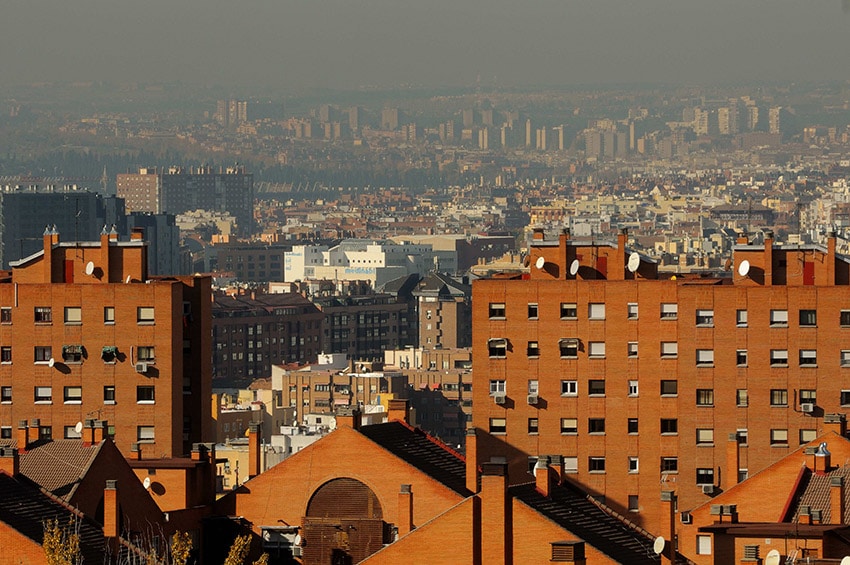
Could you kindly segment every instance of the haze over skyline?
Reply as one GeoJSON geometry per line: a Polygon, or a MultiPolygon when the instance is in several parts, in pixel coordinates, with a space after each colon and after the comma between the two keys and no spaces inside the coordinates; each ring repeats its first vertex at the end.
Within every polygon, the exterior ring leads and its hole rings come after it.
{"type": "Polygon", "coordinates": [[[0,21],[0,73],[6,86],[42,82],[104,81],[115,82],[149,82],[178,81],[208,85],[255,85],[266,88],[324,87],[350,89],[366,85],[472,86],[480,75],[481,85],[507,87],[527,85],[592,85],[632,83],[711,84],[751,82],[842,81],[850,77],[850,12],[841,0],[715,0],[711,2],[665,0],[619,1],[531,0],[523,3],[506,0],[433,0],[426,2],[379,0],[313,2],[285,0],[143,2],[80,0],[74,3],[18,0],[5,0],[0,21]]]}

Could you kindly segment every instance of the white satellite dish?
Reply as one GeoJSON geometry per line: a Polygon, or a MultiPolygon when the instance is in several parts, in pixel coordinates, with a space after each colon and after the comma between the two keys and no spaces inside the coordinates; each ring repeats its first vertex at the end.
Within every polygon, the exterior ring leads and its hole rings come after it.
{"type": "Polygon", "coordinates": [[[636,252],[634,252],[629,255],[627,266],[628,270],[632,273],[636,272],[640,265],[641,260],[640,259],[640,255],[636,252]]]}
{"type": "Polygon", "coordinates": [[[302,538],[301,538],[300,534],[296,534],[293,540],[293,545],[297,546],[301,544],[301,542],[302,538]]]}
{"type": "Polygon", "coordinates": [[[545,261],[544,257],[540,257],[536,260],[535,265],[537,269],[543,269],[544,265],[545,265],[545,261]]]}
{"type": "Polygon", "coordinates": [[[146,490],[149,490],[151,486],[151,481],[150,477],[145,477],[145,479],[143,481],[143,485],[146,490]]]}
{"type": "Polygon", "coordinates": [[[779,565],[781,558],[779,551],[775,549],[770,550],[766,556],[764,561],[764,565],[779,565]]]}
{"type": "Polygon", "coordinates": [[[86,263],[85,269],[85,273],[87,276],[91,276],[93,274],[95,266],[93,262],[90,261],[86,263]]]}
{"type": "Polygon", "coordinates": [[[131,275],[128,275],[125,280],[125,284],[126,284],[130,283],[131,279],[131,275]]]}
{"type": "Polygon", "coordinates": [[[52,368],[55,366],[55,359],[51,357],[48,361],[48,365],[51,369],[52,368]]]}
{"type": "Polygon", "coordinates": [[[83,429],[83,423],[79,421],[78,421],[75,426],[74,428],[76,433],[81,433],[83,429]]]}
{"type": "Polygon", "coordinates": [[[579,261],[577,259],[572,261],[570,265],[569,272],[571,276],[575,276],[579,269],[580,265],[579,261]]]}
{"type": "Polygon", "coordinates": [[[658,536],[654,541],[653,546],[653,550],[656,555],[660,555],[664,551],[666,543],[664,536],[658,536]]]}
{"type": "Polygon", "coordinates": [[[747,276],[750,269],[750,264],[748,260],[743,260],[740,264],[738,268],[738,274],[743,277],[747,276]]]}
{"type": "Polygon", "coordinates": [[[850,556],[846,556],[842,558],[839,565],[850,565],[850,556]]]}

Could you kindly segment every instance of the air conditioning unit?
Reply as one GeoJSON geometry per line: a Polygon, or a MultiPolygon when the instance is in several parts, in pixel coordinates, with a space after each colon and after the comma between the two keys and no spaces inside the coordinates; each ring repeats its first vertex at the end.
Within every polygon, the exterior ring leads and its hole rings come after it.
{"type": "Polygon", "coordinates": [[[506,396],[503,394],[499,394],[501,395],[496,395],[494,396],[494,400],[496,404],[505,404],[506,402],[506,396]]]}
{"type": "Polygon", "coordinates": [[[713,495],[715,489],[714,485],[710,484],[706,484],[702,485],[702,493],[708,495],[713,495]]]}
{"type": "Polygon", "coordinates": [[[527,398],[527,403],[530,405],[534,405],[538,403],[538,395],[528,395],[527,398]]]}
{"type": "Polygon", "coordinates": [[[145,362],[139,362],[135,363],[135,371],[139,373],[146,373],[148,369],[148,364],[145,362]]]}
{"type": "Polygon", "coordinates": [[[692,522],[692,517],[690,512],[684,511],[680,513],[681,524],[691,524],[692,522]]]}
{"type": "Polygon", "coordinates": [[[298,558],[302,557],[302,547],[300,546],[293,546],[292,549],[292,556],[298,558]]]}
{"type": "Polygon", "coordinates": [[[813,403],[801,403],[800,408],[802,413],[812,413],[814,412],[815,404],[813,403]]]}

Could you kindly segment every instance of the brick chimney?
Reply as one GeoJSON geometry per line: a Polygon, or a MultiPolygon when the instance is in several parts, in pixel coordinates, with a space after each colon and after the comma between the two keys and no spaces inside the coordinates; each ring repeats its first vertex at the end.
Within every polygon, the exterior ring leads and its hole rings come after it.
{"type": "Polygon", "coordinates": [[[512,532],[510,500],[507,494],[507,488],[508,480],[506,463],[487,462],[482,464],[481,489],[479,495],[481,502],[481,527],[482,559],[489,565],[506,565],[510,563],[512,553],[511,544],[512,532]]]}
{"type": "Polygon", "coordinates": [[[248,453],[249,464],[248,479],[252,478],[260,474],[261,461],[260,459],[261,455],[260,451],[261,422],[251,422],[249,425],[249,455],[248,453]]]}
{"type": "Polygon", "coordinates": [[[470,428],[466,430],[465,452],[466,470],[466,488],[473,493],[479,492],[479,482],[477,454],[477,432],[476,428],[470,428]]]}
{"type": "Polygon", "coordinates": [[[842,413],[833,413],[829,414],[825,414],[823,419],[824,429],[825,432],[833,432],[843,437],[846,435],[846,415],[842,413]]]}
{"type": "Polygon", "coordinates": [[[772,286],[772,281],[773,249],[774,236],[773,231],[767,229],[764,233],[764,286],[772,286]]]}
{"type": "Polygon", "coordinates": [[[391,399],[388,403],[388,421],[390,422],[398,420],[409,424],[409,405],[407,399],[391,399]]]}
{"type": "Polygon", "coordinates": [[[83,443],[89,446],[95,443],[94,438],[94,434],[95,420],[91,419],[86,419],[84,422],[84,426],[83,433],[82,437],[83,443]]]}
{"type": "Polygon", "coordinates": [[[120,523],[118,499],[117,484],[117,480],[107,480],[104,492],[104,508],[103,529],[105,538],[117,538],[120,533],[120,523]]]}
{"type": "Polygon", "coordinates": [[[340,408],[336,415],[336,427],[348,426],[356,430],[360,429],[362,421],[362,416],[360,410],[355,407],[349,407],[345,408],[340,408]]]}
{"type": "Polygon", "coordinates": [[[136,460],[143,460],[143,453],[142,444],[134,441],[131,445],[131,453],[133,454],[132,458],[136,460]]]}
{"type": "Polygon", "coordinates": [[[844,478],[841,476],[835,476],[830,478],[830,524],[843,524],[845,511],[845,495],[844,478]]]}
{"type": "Polygon", "coordinates": [[[543,241],[545,238],[545,233],[543,228],[539,227],[535,227],[532,231],[532,239],[535,241],[543,241]]]}
{"type": "Polygon", "coordinates": [[[823,442],[819,446],[814,454],[814,465],[813,469],[815,474],[820,475],[824,475],[831,469],[831,454],[827,448],[827,443],[823,442]]]}
{"type": "Polygon", "coordinates": [[[739,442],[737,433],[729,433],[726,449],[726,471],[723,479],[724,487],[727,489],[738,483],[738,472],[740,468],[740,457],[739,442]]]}
{"type": "Polygon", "coordinates": [[[398,531],[398,536],[402,537],[414,529],[413,518],[413,502],[412,485],[408,484],[402,484],[400,490],[398,500],[398,521],[397,525],[398,531]]]}
{"type": "Polygon", "coordinates": [[[30,432],[27,420],[20,420],[19,422],[17,436],[17,445],[18,451],[22,453],[27,450],[31,441],[30,432]]]}
{"type": "Polygon", "coordinates": [[[97,420],[94,424],[93,443],[97,444],[103,441],[108,435],[108,421],[104,420],[97,420]]]}
{"type": "Polygon", "coordinates": [[[662,520],[662,535],[667,542],[665,549],[662,555],[662,563],[666,563],[675,564],[676,555],[675,550],[675,538],[676,496],[674,491],[664,490],[661,492],[662,520]]]}
{"type": "Polygon", "coordinates": [[[541,495],[548,498],[550,496],[553,480],[552,473],[549,466],[549,457],[541,455],[538,458],[534,468],[534,472],[536,489],[541,495]]]}
{"type": "Polygon", "coordinates": [[[19,470],[19,454],[17,449],[5,448],[0,447],[0,472],[4,472],[10,476],[14,476],[18,474],[19,470]]]}

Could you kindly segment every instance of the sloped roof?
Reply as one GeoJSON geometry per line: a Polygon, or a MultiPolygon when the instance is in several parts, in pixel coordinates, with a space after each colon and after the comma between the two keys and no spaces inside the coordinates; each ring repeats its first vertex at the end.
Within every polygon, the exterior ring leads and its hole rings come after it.
{"type": "Polygon", "coordinates": [[[67,439],[46,442],[31,448],[20,456],[20,473],[46,490],[66,501],[71,500],[74,492],[100,450],[102,444],[88,445],[79,440],[67,439]]]}
{"type": "MultiPolygon", "coordinates": [[[[796,509],[794,507],[791,522],[800,522],[800,506],[808,506],[813,510],[822,510],[822,523],[829,524],[833,522],[831,514],[831,491],[830,482],[833,477],[842,477],[845,485],[850,485],[850,465],[831,469],[827,474],[814,474],[807,469],[800,486],[800,494],[796,501],[796,509]]],[[[841,520],[841,524],[850,524],[850,488],[844,488],[845,510],[844,515],[841,520]]]]}
{"type": "Polygon", "coordinates": [[[471,296],[471,286],[463,283],[445,274],[433,272],[419,282],[417,287],[412,293],[417,296],[422,295],[456,297],[471,296]]]}
{"type": "Polygon", "coordinates": [[[473,494],[466,487],[465,472],[465,460],[441,442],[418,428],[414,428],[399,421],[362,426],[359,431],[363,435],[380,446],[466,498],[473,494]]]}

